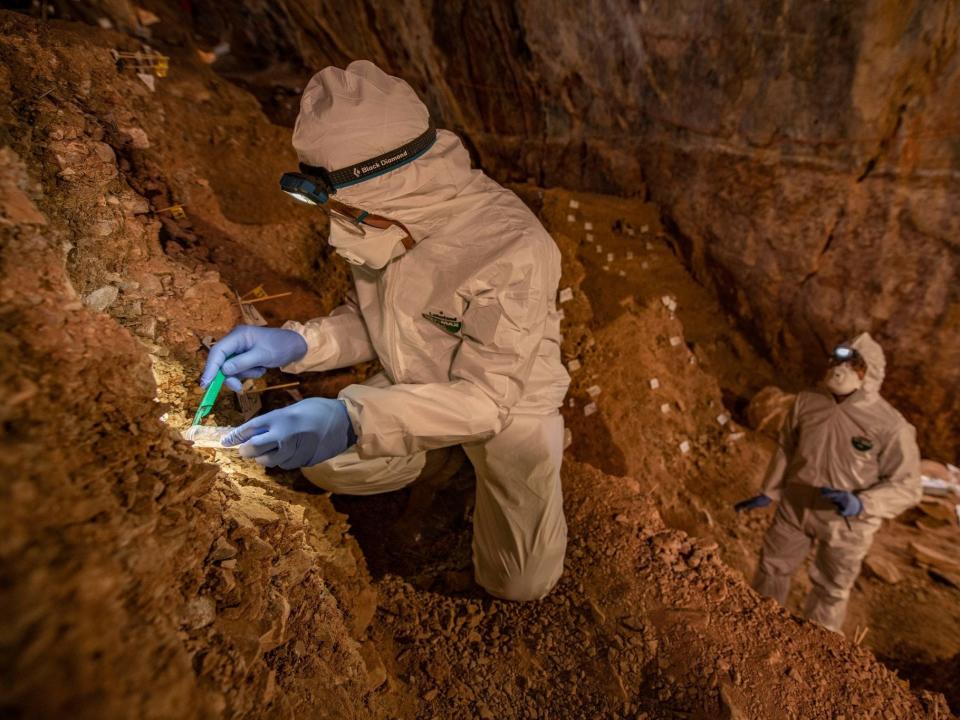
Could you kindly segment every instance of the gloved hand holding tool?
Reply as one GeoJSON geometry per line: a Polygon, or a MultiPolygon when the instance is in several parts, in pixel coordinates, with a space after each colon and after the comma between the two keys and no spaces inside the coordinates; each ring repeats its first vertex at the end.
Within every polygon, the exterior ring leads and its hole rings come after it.
{"type": "Polygon", "coordinates": [[[299,333],[287,329],[239,325],[215,344],[211,350],[200,383],[201,387],[210,387],[221,370],[229,388],[237,392],[241,392],[243,379],[261,377],[268,368],[278,368],[301,358],[307,353],[307,343],[299,333]]]}
{"type": "Polygon", "coordinates": [[[751,510],[768,506],[772,503],[772,499],[764,494],[761,494],[749,499],[736,503],[734,507],[735,511],[739,513],[745,510],[751,510]]]}
{"type": "Polygon", "coordinates": [[[195,414],[192,424],[195,426],[200,425],[204,417],[210,414],[216,401],[225,379],[222,371],[217,370],[215,374],[207,387],[200,404],[195,414]]]}
{"type": "Polygon", "coordinates": [[[257,417],[238,427],[221,441],[224,447],[239,445],[240,456],[256,459],[258,463],[269,467],[278,466],[284,469],[291,469],[315,465],[343,452],[357,441],[344,401],[322,398],[308,398],[287,407],[272,411],[257,417]]]}
{"type": "Polygon", "coordinates": [[[852,492],[825,487],[820,487],[820,494],[832,502],[836,507],[838,512],[845,518],[856,516],[862,511],[863,507],[862,501],[852,492]]]}

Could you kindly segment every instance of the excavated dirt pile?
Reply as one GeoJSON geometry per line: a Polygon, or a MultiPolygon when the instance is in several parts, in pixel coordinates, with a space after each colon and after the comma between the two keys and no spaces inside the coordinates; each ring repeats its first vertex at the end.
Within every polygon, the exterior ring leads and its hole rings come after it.
{"type": "MultiPolygon", "coordinates": [[[[170,76],[147,81],[115,63],[109,50],[138,50],[139,43],[121,33],[0,13],[0,390],[2,489],[3,714],[21,718],[318,717],[644,718],[950,718],[942,695],[913,690],[865,649],[798,619],[747,588],[726,533],[713,540],[703,528],[732,522],[710,503],[749,492],[770,448],[731,417],[773,374],[733,332],[705,290],[691,282],[658,231],[656,207],[594,196],[573,210],[567,192],[516,188],[546,221],[564,256],[565,362],[576,361],[567,418],[572,440],[563,476],[571,539],[566,573],[557,589],[541,603],[495,602],[472,584],[469,570],[471,473],[464,469],[432,495],[413,527],[403,505],[414,502],[409,491],[376,498],[335,498],[306,487],[296,472],[270,472],[221,450],[198,450],[179,438],[200,398],[195,386],[208,340],[242,320],[235,297],[262,285],[267,294],[289,294],[257,305],[270,323],[328,312],[346,289],[346,272],[323,246],[323,214],[293,205],[274,188],[280,172],[295,165],[287,131],[269,124],[251,96],[218,77],[187,48],[172,52],[170,76]],[[605,220],[588,239],[587,212],[605,220]]],[[[331,394],[370,368],[300,379],[302,394],[331,394]]],[[[216,424],[237,424],[242,414],[224,397],[212,415],[216,424]]],[[[292,401],[275,391],[263,394],[265,408],[292,401]]]]}

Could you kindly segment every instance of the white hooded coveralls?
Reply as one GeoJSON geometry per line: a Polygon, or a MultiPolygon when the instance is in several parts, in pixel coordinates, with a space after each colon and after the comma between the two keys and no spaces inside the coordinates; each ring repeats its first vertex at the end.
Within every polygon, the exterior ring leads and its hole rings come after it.
{"type": "MultiPolygon", "coordinates": [[[[518,197],[470,166],[470,158],[456,135],[439,129],[437,141],[427,153],[403,167],[337,191],[336,200],[404,223],[417,245],[405,252],[399,233],[363,228],[333,216],[329,241],[351,264],[355,292],[328,317],[284,325],[306,338],[307,356],[283,369],[289,372],[324,371],[379,358],[385,372],[366,384],[349,386],[342,391],[357,435],[357,444],[341,455],[303,471],[312,482],[333,492],[364,495],[405,487],[419,475],[426,451],[460,443],[477,471],[473,550],[476,581],[497,597],[522,600],[542,597],[555,585],[562,571],[566,540],[560,480],[564,425],[558,412],[570,380],[560,360],[559,316],[554,303],[560,275],[560,257],[554,241],[518,197]]],[[[428,111],[405,81],[387,75],[365,60],[342,69],[326,67],[305,88],[293,140],[302,162],[335,170],[392,150],[420,135],[428,126],[428,111]]]]}
{"type": "Polygon", "coordinates": [[[860,352],[868,366],[862,387],[838,403],[829,390],[818,388],[799,393],[779,433],[779,446],[767,470],[762,493],[780,502],[773,522],[766,534],[754,586],[760,592],[785,604],[792,576],[806,558],[815,540],[818,548],[810,572],[813,587],[806,602],[805,616],[838,633],[844,621],[849,594],[882,519],[894,517],[919,502],[922,493],[915,430],[879,393],[886,366],[882,348],[865,332],[847,344],[860,352]],[[849,526],[833,504],[819,494],[821,486],[854,492],[864,505],[860,515],[848,518],[849,526]]]}

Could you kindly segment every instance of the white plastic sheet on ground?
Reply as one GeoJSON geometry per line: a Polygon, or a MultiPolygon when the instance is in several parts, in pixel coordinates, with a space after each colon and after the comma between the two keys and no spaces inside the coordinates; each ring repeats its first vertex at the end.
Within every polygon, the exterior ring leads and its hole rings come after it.
{"type": "Polygon", "coordinates": [[[183,432],[183,437],[198,447],[209,447],[221,449],[229,449],[222,446],[222,439],[235,428],[227,426],[215,426],[193,425],[183,432]]]}

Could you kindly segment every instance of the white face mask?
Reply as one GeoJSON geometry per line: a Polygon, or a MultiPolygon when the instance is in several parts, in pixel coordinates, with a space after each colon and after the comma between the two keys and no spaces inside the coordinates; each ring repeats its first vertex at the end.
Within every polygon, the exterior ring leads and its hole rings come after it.
{"type": "Polygon", "coordinates": [[[847,363],[844,363],[831,368],[827,372],[825,380],[826,387],[834,394],[840,396],[847,395],[857,390],[863,385],[863,381],[855,370],[847,363]]]}
{"type": "Polygon", "coordinates": [[[407,235],[399,226],[393,225],[384,230],[364,225],[359,225],[335,213],[331,213],[331,221],[329,243],[346,261],[356,265],[365,265],[374,269],[380,269],[387,265],[392,259],[403,254],[406,249],[402,241],[407,235]]]}

